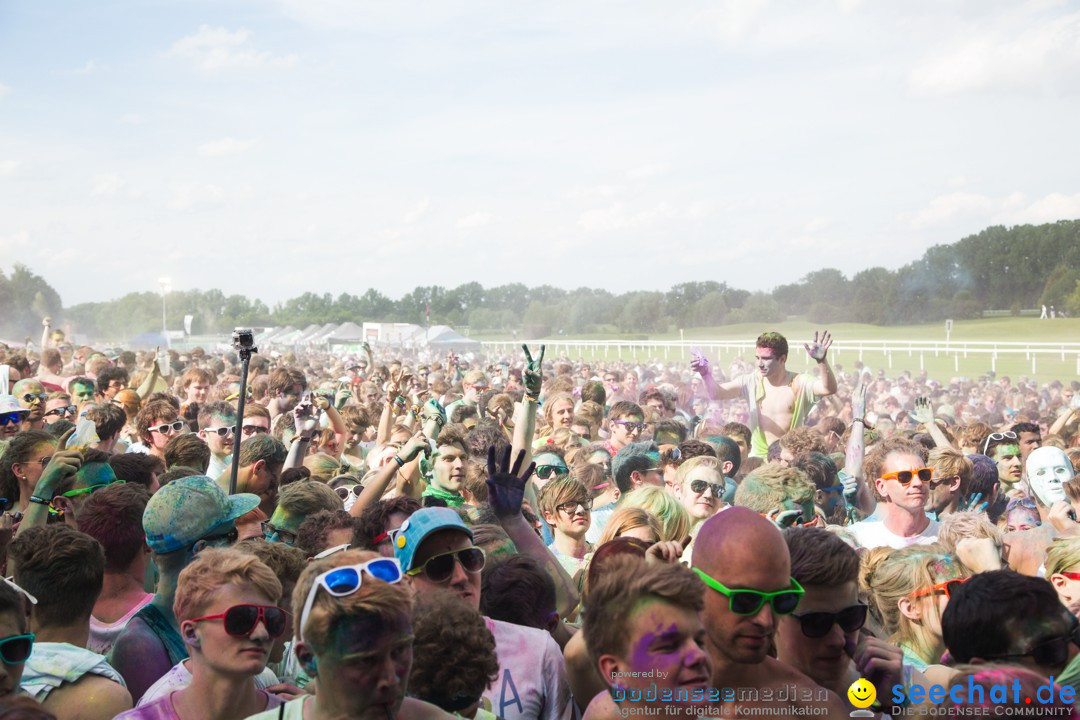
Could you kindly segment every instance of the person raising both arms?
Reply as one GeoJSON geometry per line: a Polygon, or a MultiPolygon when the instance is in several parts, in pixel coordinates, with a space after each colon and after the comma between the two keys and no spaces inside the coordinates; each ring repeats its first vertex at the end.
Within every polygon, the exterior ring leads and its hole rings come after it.
{"type": "Polygon", "coordinates": [[[820,367],[820,375],[815,378],[811,373],[795,373],[787,370],[788,344],[784,336],[774,332],[765,332],[756,340],[756,360],[759,372],[740,375],[730,381],[718,384],[713,380],[708,361],[696,352],[690,366],[701,374],[712,400],[744,398],[750,407],[749,425],[751,432],[750,456],[765,458],[770,444],[803,423],[818,398],[835,394],[838,388],[835,376],[827,358],[827,353],[832,343],[831,335],[826,331],[814,335],[813,342],[804,345],[808,354],[820,367]]]}

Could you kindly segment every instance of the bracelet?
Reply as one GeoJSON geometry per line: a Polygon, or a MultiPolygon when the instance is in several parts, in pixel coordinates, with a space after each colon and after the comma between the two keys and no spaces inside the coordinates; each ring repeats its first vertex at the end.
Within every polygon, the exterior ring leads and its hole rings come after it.
{"type": "Polygon", "coordinates": [[[48,506],[52,503],[44,498],[35,495],[31,495],[29,499],[30,502],[44,505],[48,506]]]}
{"type": "Polygon", "coordinates": [[[405,462],[401,459],[399,455],[394,455],[392,459],[398,464],[399,468],[399,469],[404,467],[405,462]]]}
{"type": "Polygon", "coordinates": [[[865,428],[872,430],[874,429],[873,425],[867,422],[865,418],[860,418],[854,419],[849,427],[853,427],[855,423],[859,423],[863,424],[865,428]]]}

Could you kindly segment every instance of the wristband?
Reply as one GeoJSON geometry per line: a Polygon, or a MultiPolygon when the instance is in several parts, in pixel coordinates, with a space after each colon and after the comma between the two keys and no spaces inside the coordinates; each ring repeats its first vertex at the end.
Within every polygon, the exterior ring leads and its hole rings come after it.
{"type": "Polygon", "coordinates": [[[398,464],[399,468],[399,469],[404,467],[405,462],[401,459],[399,455],[395,455],[392,459],[398,464]]]}
{"type": "Polygon", "coordinates": [[[301,442],[310,443],[311,439],[311,437],[305,437],[301,435],[298,435],[294,437],[294,441],[298,441],[297,440],[301,442]]]}
{"type": "Polygon", "coordinates": [[[865,428],[872,430],[874,429],[873,425],[869,423],[863,418],[854,419],[849,427],[853,427],[855,423],[859,423],[863,424],[865,428]]]}
{"type": "Polygon", "coordinates": [[[52,503],[44,498],[35,495],[31,495],[29,499],[30,502],[44,505],[48,506],[52,503]]]}

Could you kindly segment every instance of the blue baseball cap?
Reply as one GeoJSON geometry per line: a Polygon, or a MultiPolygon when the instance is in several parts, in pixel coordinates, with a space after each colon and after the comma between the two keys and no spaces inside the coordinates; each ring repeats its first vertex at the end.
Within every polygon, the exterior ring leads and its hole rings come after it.
{"type": "Polygon", "coordinates": [[[454,510],[444,507],[431,507],[421,509],[415,512],[404,522],[395,535],[393,543],[395,555],[405,572],[412,570],[412,563],[417,550],[425,539],[434,532],[448,528],[462,531],[472,540],[474,536],[472,531],[454,510]]]}
{"type": "Polygon", "coordinates": [[[214,480],[206,476],[190,476],[178,479],[160,488],[148,501],[143,517],[143,525],[147,544],[155,553],[164,554],[190,546],[206,536],[213,529],[227,522],[232,521],[259,506],[260,500],[258,495],[247,493],[228,495],[220,489],[214,480]]]}

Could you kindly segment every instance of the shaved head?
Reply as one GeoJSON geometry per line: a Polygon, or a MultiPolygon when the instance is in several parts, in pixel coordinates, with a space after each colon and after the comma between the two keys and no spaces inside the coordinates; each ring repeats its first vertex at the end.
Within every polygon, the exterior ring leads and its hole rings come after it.
{"type": "MultiPolygon", "coordinates": [[[[704,523],[694,543],[692,565],[730,589],[748,589],[770,593],[791,588],[789,551],[780,531],[772,522],[748,508],[736,506],[719,512],[704,523]]],[[[737,615],[731,611],[726,596],[711,588],[705,591],[705,621],[711,652],[724,654],[731,662],[751,664],[762,662],[768,654],[777,619],[770,604],[766,603],[754,615],[737,615]]]]}

